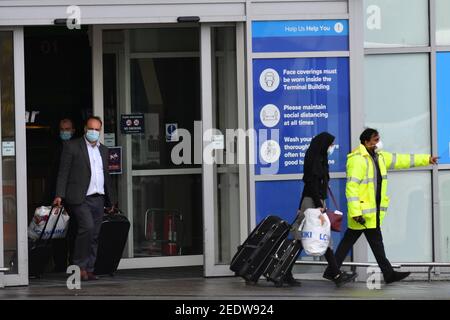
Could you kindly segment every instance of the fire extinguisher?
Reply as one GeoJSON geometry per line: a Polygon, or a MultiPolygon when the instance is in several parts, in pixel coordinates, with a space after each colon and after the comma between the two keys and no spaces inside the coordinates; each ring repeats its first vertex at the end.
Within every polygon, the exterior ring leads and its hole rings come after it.
{"type": "Polygon", "coordinates": [[[170,256],[175,255],[177,254],[176,233],[175,218],[174,214],[170,213],[168,213],[164,218],[164,238],[165,242],[164,247],[164,254],[170,256]]]}

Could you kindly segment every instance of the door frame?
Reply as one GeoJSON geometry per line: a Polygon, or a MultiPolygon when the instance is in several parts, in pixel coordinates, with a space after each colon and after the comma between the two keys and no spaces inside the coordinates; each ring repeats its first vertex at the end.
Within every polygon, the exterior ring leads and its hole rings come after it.
{"type": "MultiPolygon", "coordinates": [[[[236,52],[237,88],[238,128],[246,130],[246,115],[245,64],[244,22],[234,22],[232,23],[200,23],[200,33],[201,79],[202,131],[205,132],[215,128],[215,115],[213,99],[212,58],[212,48],[211,29],[215,27],[228,26],[234,26],[236,34],[236,52]]],[[[218,206],[217,181],[217,165],[208,163],[203,160],[203,211],[204,233],[204,277],[223,276],[231,276],[235,274],[230,270],[230,264],[216,264],[216,258],[217,242],[216,231],[218,206]]],[[[240,212],[239,216],[240,228],[239,233],[240,237],[239,242],[242,243],[248,235],[248,213],[247,164],[239,164],[239,202],[240,212]]],[[[204,149],[211,141],[203,141],[204,149]]],[[[249,144],[245,143],[245,148],[247,154],[249,144]]],[[[245,158],[248,159],[248,153],[245,158]]]]}
{"type": "MultiPolygon", "coordinates": [[[[215,257],[215,249],[214,216],[206,213],[217,209],[217,195],[212,186],[216,186],[216,168],[203,163],[202,169],[173,169],[180,173],[201,170],[203,186],[203,233],[204,251],[203,255],[197,255],[174,257],[123,258],[119,265],[119,269],[147,268],[181,266],[204,265],[204,276],[215,276],[234,275],[229,269],[229,265],[216,265],[214,261],[215,257]]],[[[212,107],[211,36],[211,28],[219,26],[236,26],[237,69],[238,81],[237,85],[239,114],[238,121],[239,128],[246,129],[246,119],[245,42],[245,24],[241,22],[231,23],[200,23],[200,45],[201,87],[201,100],[203,131],[212,126],[212,107]]],[[[125,25],[91,25],[93,51],[92,55],[93,100],[93,113],[103,116],[103,53],[113,53],[103,46],[103,30],[120,30],[150,28],[168,28],[175,27],[179,28],[180,24],[147,24],[125,25]]],[[[118,112],[131,112],[130,89],[130,70],[129,63],[130,57],[128,32],[125,31],[125,41],[123,51],[117,49],[117,56],[119,60],[118,65],[118,112]]],[[[248,164],[239,164],[240,204],[240,243],[244,240],[248,233],[248,226],[249,216],[247,187],[248,189],[248,164]]],[[[126,160],[131,159],[131,137],[127,136],[122,143],[126,146],[123,157],[126,186],[120,188],[126,204],[125,208],[132,224],[133,212],[133,197],[131,185],[133,176],[140,174],[132,171],[131,162],[126,160]]],[[[133,253],[133,230],[130,230],[128,241],[127,252],[130,257],[133,253]]],[[[187,23],[181,26],[186,27],[199,26],[198,24],[187,23]]],[[[156,170],[158,174],[170,174],[165,170],[156,170]]]]}
{"type": "MultiPolygon", "coordinates": [[[[15,124],[15,149],[16,171],[16,206],[17,228],[17,254],[18,274],[6,274],[0,273],[0,286],[9,286],[28,285],[28,263],[27,218],[27,199],[25,195],[27,194],[27,176],[22,170],[27,167],[26,154],[26,148],[25,105],[25,81],[24,58],[24,36],[23,27],[0,27],[0,31],[13,31],[14,71],[14,92],[15,124]],[[22,199],[18,202],[19,197],[22,199]]],[[[4,267],[3,227],[0,230],[0,267],[4,267]]],[[[3,187],[0,190],[0,225],[3,226],[3,187]]],[[[2,181],[2,169],[0,166],[0,181],[2,181]]]]}
{"type": "MultiPolygon", "coordinates": [[[[129,34],[128,30],[132,29],[155,28],[180,28],[180,24],[141,24],[137,25],[90,25],[92,34],[93,48],[92,58],[93,97],[93,112],[103,117],[104,113],[103,96],[103,54],[108,53],[112,53],[116,54],[117,68],[118,80],[117,78],[118,107],[117,109],[119,113],[131,113],[131,99],[130,92],[131,88],[130,71],[130,60],[141,54],[131,54],[129,48],[129,34]],[[124,47],[115,46],[113,47],[103,47],[103,30],[120,30],[124,31],[124,47]]],[[[202,174],[202,168],[170,169],[142,170],[133,170],[131,160],[132,156],[131,143],[131,136],[127,135],[121,138],[116,137],[117,141],[121,140],[124,147],[122,181],[118,191],[122,193],[120,198],[132,226],[133,224],[133,194],[132,185],[133,177],[145,175],[202,174]]],[[[126,254],[133,258],[123,258],[117,269],[156,268],[186,266],[199,266],[203,265],[203,255],[166,256],[158,257],[132,257],[134,253],[134,229],[130,228],[126,249],[126,254]]],[[[182,24],[183,27],[199,26],[195,24],[182,24]]],[[[103,142],[103,133],[101,136],[101,142],[103,142]]],[[[120,127],[120,120],[116,124],[120,127]]],[[[120,132],[120,128],[117,128],[117,132],[120,132]]],[[[174,52],[174,56],[179,55],[174,52]]]]}

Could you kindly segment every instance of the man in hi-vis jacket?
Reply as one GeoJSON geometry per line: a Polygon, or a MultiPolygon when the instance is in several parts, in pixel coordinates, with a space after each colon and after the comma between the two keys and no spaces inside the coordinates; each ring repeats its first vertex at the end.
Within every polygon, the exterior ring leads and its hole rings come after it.
{"type": "MultiPolygon", "coordinates": [[[[364,233],[384,277],[386,284],[401,280],[409,276],[410,272],[395,272],[385,254],[381,230],[381,226],[389,205],[389,198],[386,194],[387,188],[387,169],[405,169],[413,167],[424,166],[437,163],[437,157],[426,154],[399,154],[382,151],[382,145],[379,134],[375,129],[368,128],[364,130],[360,136],[360,145],[347,156],[347,174],[346,193],[348,208],[348,228],[337,249],[335,256],[339,267],[340,267],[347,254],[359,237],[364,233]]],[[[325,270],[324,277],[328,278],[328,270],[325,270]]]]}

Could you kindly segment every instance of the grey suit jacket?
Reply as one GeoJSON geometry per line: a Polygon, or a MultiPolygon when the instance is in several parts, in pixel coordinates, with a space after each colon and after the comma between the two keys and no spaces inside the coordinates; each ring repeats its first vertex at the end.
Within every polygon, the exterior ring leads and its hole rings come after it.
{"type": "MultiPolygon", "coordinates": [[[[85,200],[87,191],[91,180],[91,171],[88,151],[86,141],[84,137],[72,140],[65,143],[62,151],[56,187],[56,196],[64,199],[65,203],[72,205],[76,205],[80,204],[85,200]]],[[[111,182],[111,178],[108,169],[108,149],[104,145],[100,144],[99,149],[103,162],[105,201],[105,206],[108,207],[115,203],[112,195],[111,182]]]]}

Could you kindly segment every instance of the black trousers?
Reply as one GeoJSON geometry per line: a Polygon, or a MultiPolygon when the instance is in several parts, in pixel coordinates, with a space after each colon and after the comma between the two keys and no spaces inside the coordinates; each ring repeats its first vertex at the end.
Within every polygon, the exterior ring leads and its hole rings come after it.
{"type": "Polygon", "coordinates": [[[80,268],[89,272],[93,272],[97,253],[98,241],[98,237],[104,212],[104,196],[88,196],[82,204],[73,206],[70,206],[71,215],[75,218],[77,226],[77,232],[74,246],[73,259],[73,263],[79,266],[80,268]]]}
{"type": "MultiPolygon", "coordinates": [[[[386,256],[383,241],[381,230],[380,228],[371,229],[357,230],[347,229],[336,251],[335,256],[338,267],[340,267],[348,253],[360,236],[364,233],[379,266],[385,278],[390,276],[393,272],[393,269],[389,261],[386,256]]],[[[330,274],[333,272],[328,267],[325,272],[326,274],[330,274]]]]}

